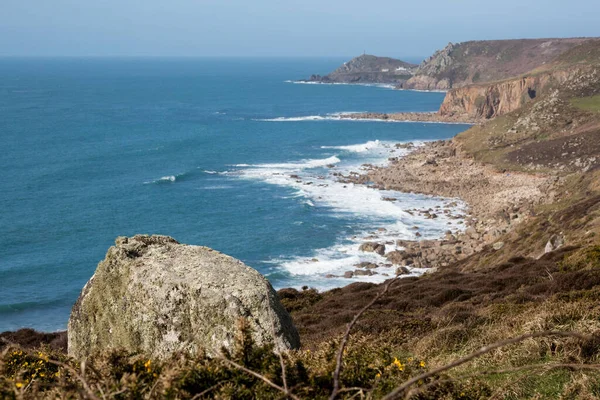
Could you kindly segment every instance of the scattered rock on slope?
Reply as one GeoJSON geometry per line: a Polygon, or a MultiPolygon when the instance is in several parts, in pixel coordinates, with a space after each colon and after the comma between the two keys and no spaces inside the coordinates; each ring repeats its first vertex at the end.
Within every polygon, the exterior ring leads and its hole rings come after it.
{"type": "Polygon", "coordinates": [[[72,311],[68,327],[68,351],[71,356],[82,358],[107,348],[120,348],[158,358],[165,358],[175,352],[181,351],[193,354],[204,348],[211,354],[224,347],[231,349],[237,332],[238,321],[243,317],[248,321],[257,344],[275,343],[277,349],[299,348],[299,336],[288,313],[282,306],[270,283],[260,274],[240,261],[206,247],[184,245],[167,236],[149,236],[137,235],[132,238],[120,237],[110,249],[93,276],[84,287],[72,311]]]}
{"type": "Polygon", "coordinates": [[[551,236],[545,247],[545,252],[546,254],[556,250],[564,246],[565,242],[564,236],[562,234],[555,234],[551,236]]]}

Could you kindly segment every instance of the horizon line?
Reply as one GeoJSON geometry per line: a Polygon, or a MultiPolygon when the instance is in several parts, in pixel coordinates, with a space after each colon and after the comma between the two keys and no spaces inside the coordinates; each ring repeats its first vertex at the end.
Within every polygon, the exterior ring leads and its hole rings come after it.
{"type": "MultiPolygon", "coordinates": [[[[38,55],[0,54],[0,58],[84,58],[127,58],[131,59],[138,58],[187,58],[191,59],[206,58],[323,58],[354,58],[362,55],[365,53],[361,53],[356,55],[44,55],[42,54],[38,55]]],[[[371,54],[367,53],[367,54],[382,57],[387,57],[400,59],[403,58],[418,58],[423,57],[423,55],[419,56],[410,55],[406,56],[382,55],[371,54]]]]}

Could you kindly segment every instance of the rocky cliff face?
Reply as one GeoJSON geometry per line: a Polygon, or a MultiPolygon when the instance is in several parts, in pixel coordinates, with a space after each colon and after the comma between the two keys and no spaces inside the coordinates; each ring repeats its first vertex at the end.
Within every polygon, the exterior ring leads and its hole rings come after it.
{"type": "Polygon", "coordinates": [[[482,119],[489,119],[516,110],[541,94],[551,87],[559,85],[575,77],[582,72],[580,68],[572,68],[567,70],[551,71],[517,78],[500,82],[481,85],[472,85],[450,90],[447,94],[439,110],[439,114],[446,117],[462,117],[473,120],[482,119]]]}
{"type": "Polygon", "coordinates": [[[222,346],[231,350],[241,317],[247,321],[257,345],[272,343],[279,349],[299,348],[299,336],[288,313],[282,306],[270,283],[256,271],[237,260],[206,247],[183,245],[166,236],[146,236],[138,235],[132,238],[119,238],[98,267],[94,275],[85,286],[72,311],[68,326],[68,351],[71,356],[82,358],[107,349],[116,348],[163,359],[177,352],[196,354],[203,348],[210,354],[221,351],[222,346]]]}
{"type": "Polygon", "coordinates": [[[525,39],[521,40],[474,41],[455,44],[451,43],[423,62],[415,72],[414,76],[401,86],[406,89],[433,90],[446,90],[470,85],[502,80],[524,74],[550,62],[571,49],[585,42],[588,39],[525,39]]]}
{"type": "Polygon", "coordinates": [[[331,73],[325,76],[313,75],[307,80],[312,82],[335,83],[383,83],[400,84],[410,78],[417,66],[400,60],[386,57],[379,57],[371,55],[362,55],[347,62],[331,73]]]}

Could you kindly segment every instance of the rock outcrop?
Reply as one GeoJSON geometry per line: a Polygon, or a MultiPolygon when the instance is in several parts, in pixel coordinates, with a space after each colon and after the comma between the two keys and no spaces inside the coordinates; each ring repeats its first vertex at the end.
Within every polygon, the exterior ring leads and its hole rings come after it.
{"type": "Polygon", "coordinates": [[[365,54],[354,58],[329,74],[324,76],[318,75],[313,75],[307,80],[310,82],[335,83],[376,83],[401,84],[411,77],[417,65],[408,63],[400,60],[386,57],[379,57],[365,54]]]}
{"type": "Polygon", "coordinates": [[[445,118],[455,117],[473,120],[488,119],[516,110],[537,97],[549,88],[558,86],[582,73],[579,68],[570,68],[572,69],[536,73],[500,82],[468,86],[450,90],[447,94],[438,113],[445,118]]]}
{"type": "Polygon", "coordinates": [[[386,250],[385,244],[382,244],[374,242],[366,242],[362,244],[361,244],[359,248],[360,251],[367,252],[373,252],[375,253],[383,256],[385,253],[385,248],[386,250]]]}
{"type": "Polygon", "coordinates": [[[279,349],[299,348],[299,336],[288,313],[282,306],[270,283],[256,271],[240,261],[206,247],[183,245],[169,237],[137,235],[131,238],[120,237],[108,251],[105,259],[100,262],[94,275],[84,287],[72,311],[68,327],[68,351],[71,356],[83,358],[108,348],[119,348],[157,358],[163,359],[176,352],[195,354],[204,348],[210,355],[224,347],[231,350],[240,318],[246,319],[257,344],[273,343],[279,349]]]}

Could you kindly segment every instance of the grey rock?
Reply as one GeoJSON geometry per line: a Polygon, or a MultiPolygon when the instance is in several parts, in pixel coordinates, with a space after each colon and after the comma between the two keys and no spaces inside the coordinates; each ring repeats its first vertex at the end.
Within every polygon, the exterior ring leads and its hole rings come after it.
{"type": "Polygon", "coordinates": [[[385,245],[374,242],[364,242],[359,248],[360,251],[367,252],[374,252],[378,254],[383,256],[385,253],[385,245]]]}
{"type": "Polygon", "coordinates": [[[565,239],[564,237],[561,232],[561,234],[555,234],[551,236],[545,247],[545,253],[548,253],[556,250],[565,245],[565,239]]]}
{"type": "Polygon", "coordinates": [[[409,256],[406,251],[400,251],[396,250],[396,251],[389,252],[385,257],[386,257],[388,261],[394,265],[399,265],[404,261],[406,261],[409,256]]]}
{"type": "Polygon", "coordinates": [[[497,242],[492,245],[492,246],[494,250],[499,250],[503,248],[505,243],[503,242],[497,242]]]}
{"type": "Polygon", "coordinates": [[[379,267],[377,264],[369,262],[362,262],[360,263],[355,265],[355,267],[359,268],[368,269],[375,269],[379,267]]]}
{"type": "Polygon", "coordinates": [[[404,275],[409,274],[410,274],[410,270],[406,267],[405,266],[401,266],[396,269],[396,276],[404,275]]]}
{"type": "Polygon", "coordinates": [[[221,347],[232,349],[240,318],[246,318],[257,345],[272,343],[280,350],[298,348],[301,342],[290,316],[283,307],[270,283],[260,274],[240,261],[206,247],[184,245],[167,236],[153,236],[137,235],[132,238],[119,237],[98,266],[95,273],[85,286],[72,310],[68,325],[68,354],[80,360],[105,349],[118,348],[163,360],[178,351],[194,355],[205,349],[210,355],[220,351],[221,347]]]}

